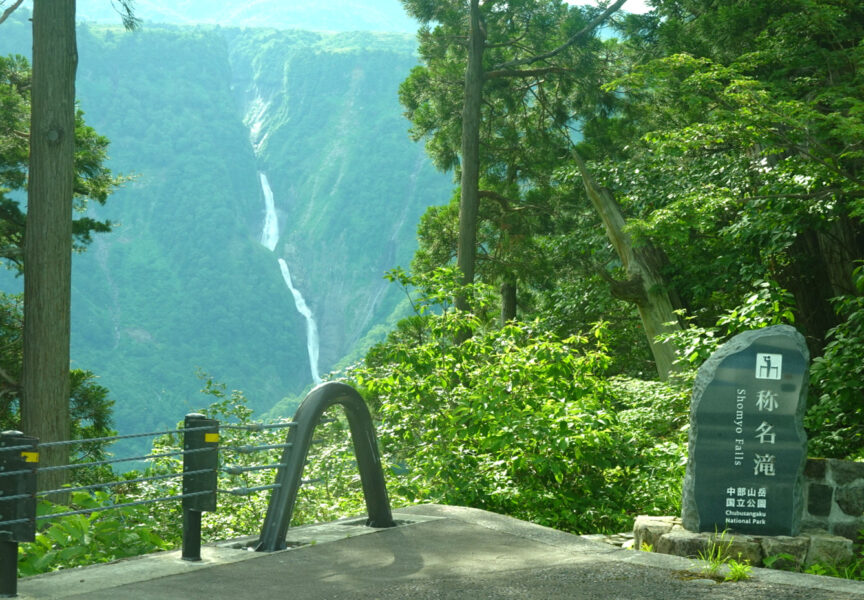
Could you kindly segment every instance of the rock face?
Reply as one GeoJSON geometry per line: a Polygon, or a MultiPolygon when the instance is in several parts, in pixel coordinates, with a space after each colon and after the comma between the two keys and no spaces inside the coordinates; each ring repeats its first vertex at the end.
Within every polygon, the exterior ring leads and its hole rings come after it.
{"type": "Polygon", "coordinates": [[[848,564],[852,559],[854,555],[852,541],[844,537],[826,534],[812,534],[808,536],[810,540],[804,564],[805,568],[815,564],[834,565],[839,565],[848,564]]]}
{"type": "Polygon", "coordinates": [[[685,529],[695,532],[725,531],[758,535],[798,535],[804,503],[803,472],[806,456],[806,438],[802,423],[806,402],[809,354],[803,337],[792,327],[779,325],[740,334],[725,344],[704,363],[697,374],[691,405],[689,455],[682,500],[682,521],[685,529]]]}
{"type": "Polygon", "coordinates": [[[659,538],[655,547],[656,552],[666,554],[696,558],[701,555],[706,555],[709,547],[709,541],[708,536],[702,535],[684,530],[679,526],[675,526],[670,532],[663,535],[659,538]]]}
{"type": "Polygon", "coordinates": [[[798,536],[800,537],[780,536],[774,537],[767,537],[762,540],[762,549],[766,558],[774,558],[771,562],[771,566],[778,569],[799,570],[803,567],[805,559],[807,555],[810,543],[810,537],[798,536]]]}
{"type": "Polygon", "coordinates": [[[681,522],[679,518],[663,516],[655,516],[639,515],[635,521],[633,530],[634,538],[634,549],[641,550],[648,548],[656,548],[659,540],[662,536],[670,532],[675,525],[680,526],[681,522]]]}

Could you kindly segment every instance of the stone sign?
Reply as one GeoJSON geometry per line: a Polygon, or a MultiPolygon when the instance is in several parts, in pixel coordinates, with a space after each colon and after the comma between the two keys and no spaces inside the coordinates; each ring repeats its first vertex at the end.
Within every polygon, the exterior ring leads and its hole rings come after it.
{"type": "Polygon", "coordinates": [[[803,336],[790,326],[778,325],[736,335],[719,349],[700,367],[695,381],[690,413],[689,454],[682,499],[682,521],[684,528],[695,532],[726,531],[757,535],[798,535],[803,507],[803,470],[806,457],[806,436],[802,423],[806,402],[809,354],[803,336]]]}

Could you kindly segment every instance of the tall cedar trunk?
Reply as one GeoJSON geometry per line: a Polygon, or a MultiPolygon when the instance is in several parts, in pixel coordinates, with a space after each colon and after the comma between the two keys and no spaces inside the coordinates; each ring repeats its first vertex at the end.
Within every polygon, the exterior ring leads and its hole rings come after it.
{"type": "Polygon", "coordinates": [[[812,356],[822,355],[827,331],[838,324],[837,316],[831,305],[830,300],[835,294],[830,275],[832,270],[827,261],[820,243],[819,235],[813,230],[800,231],[788,251],[791,260],[777,275],[778,283],[790,291],[794,296],[796,305],[796,326],[802,331],[812,356]]]}
{"type": "Polygon", "coordinates": [[[655,254],[649,249],[633,247],[630,237],[624,230],[626,222],[617,203],[609,191],[598,185],[588,170],[581,156],[574,149],[572,153],[580,171],[587,194],[604,225],[608,236],[626,271],[628,281],[619,286],[619,296],[635,303],[641,319],[660,379],[665,381],[671,373],[677,370],[675,363],[675,351],[671,344],[656,342],[657,335],[680,330],[678,319],[658,268],[655,254]]]}
{"type": "Polygon", "coordinates": [[[508,322],[516,319],[517,315],[517,284],[513,281],[509,279],[504,282],[500,286],[501,300],[501,322],[502,326],[508,322]]]}
{"type": "MultiPolygon", "coordinates": [[[[461,188],[459,218],[459,231],[457,255],[457,264],[463,276],[463,282],[468,285],[474,281],[476,253],[476,235],[479,201],[479,146],[482,92],[484,75],[482,62],[485,48],[485,31],[483,30],[478,0],[471,0],[470,13],[470,28],[467,66],[464,85],[464,100],[462,118],[461,165],[461,188]]],[[[469,300],[461,293],[455,300],[456,307],[462,310],[469,310],[469,300]]]]}
{"type": "MultiPolygon", "coordinates": [[[[35,0],[33,11],[33,49],[30,157],[24,263],[25,288],[22,387],[22,426],[25,433],[46,442],[69,437],[69,366],[72,227],[72,206],[74,171],[75,76],[77,61],[74,0],[35,0]]],[[[67,460],[68,452],[62,447],[42,454],[41,465],[61,464],[67,460]]],[[[40,489],[58,488],[64,479],[62,470],[40,476],[40,489]]]]}
{"type": "Polygon", "coordinates": [[[864,254],[864,225],[847,215],[836,220],[827,228],[817,233],[819,249],[831,284],[831,297],[859,293],[850,275],[857,266],[858,261],[864,254]]]}

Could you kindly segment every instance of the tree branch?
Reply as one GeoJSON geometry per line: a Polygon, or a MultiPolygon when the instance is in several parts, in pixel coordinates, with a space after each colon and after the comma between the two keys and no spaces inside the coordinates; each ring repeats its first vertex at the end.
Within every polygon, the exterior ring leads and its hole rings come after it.
{"type": "Polygon", "coordinates": [[[503,42],[492,44],[487,44],[486,47],[488,49],[493,48],[507,47],[515,45],[526,38],[530,27],[530,16],[524,24],[525,30],[521,35],[514,39],[503,42]]]}
{"type": "Polygon", "coordinates": [[[481,198],[486,198],[496,201],[506,212],[514,213],[529,209],[542,210],[539,206],[534,205],[522,204],[497,192],[490,190],[479,190],[478,195],[481,198]],[[512,206],[515,204],[520,204],[517,206],[512,206]]]}
{"type": "Polygon", "coordinates": [[[2,24],[18,7],[22,4],[23,0],[16,0],[16,2],[6,9],[0,17],[0,24],[2,24]]]}
{"type": "Polygon", "coordinates": [[[531,69],[499,69],[486,72],[485,77],[488,79],[502,78],[506,77],[511,78],[541,76],[550,73],[556,73],[573,72],[573,69],[568,69],[561,67],[553,66],[531,69]]]}
{"type": "Polygon", "coordinates": [[[134,31],[139,29],[141,21],[134,13],[134,0],[111,0],[112,7],[120,16],[124,26],[127,31],[134,31]]]}
{"type": "MultiPolygon", "coordinates": [[[[744,200],[771,199],[786,198],[807,200],[809,199],[820,198],[834,194],[838,194],[843,193],[841,189],[837,188],[828,188],[816,192],[808,193],[783,193],[775,194],[753,195],[747,195],[744,200]]],[[[846,197],[860,197],[863,193],[846,193],[846,197]]]]}
{"type": "Polygon", "coordinates": [[[0,367],[0,377],[7,382],[10,386],[16,390],[20,390],[20,382],[17,381],[9,375],[0,367]]]}
{"type": "Polygon", "coordinates": [[[508,198],[497,192],[490,190],[479,190],[478,194],[480,198],[486,198],[494,200],[500,204],[505,210],[510,210],[510,205],[514,203],[513,199],[508,198]]]}
{"type": "Polygon", "coordinates": [[[502,70],[513,69],[520,66],[532,64],[555,56],[559,54],[594,31],[598,25],[602,24],[610,15],[619,10],[626,0],[616,0],[613,4],[587,24],[584,28],[572,36],[564,43],[558,47],[546,53],[532,57],[517,59],[492,67],[491,72],[502,70]]]}
{"type": "Polygon", "coordinates": [[[618,299],[634,303],[638,305],[644,303],[647,298],[642,277],[637,274],[626,280],[618,280],[614,278],[601,268],[596,271],[601,278],[608,283],[610,292],[612,296],[618,299]]]}

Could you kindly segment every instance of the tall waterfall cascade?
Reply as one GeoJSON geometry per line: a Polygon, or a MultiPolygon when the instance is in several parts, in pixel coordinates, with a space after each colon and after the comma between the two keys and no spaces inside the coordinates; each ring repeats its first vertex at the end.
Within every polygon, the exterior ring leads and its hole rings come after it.
{"type": "Polygon", "coordinates": [[[288,266],[286,262],[283,258],[279,258],[278,263],[284,280],[294,299],[296,309],[306,320],[307,344],[307,351],[309,358],[311,374],[315,385],[322,383],[318,373],[319,369],[319,336],[316,322],[313,314],[301,293],[294,287],[288,266]]]}
{"type": "MultiPolygon", "coordinates": [[[[319,373],[319,338],[317,324],[313,314],[300,291],[296,289],[293,283],[287,263],[283,258],[277,256],[278,263],[284,281],[294,300],[296,309],[306,319],[307,349],[312,379],[316,385],[322,382],[319,373]]],[[[267,177],[265,173],[259,171],[259,178],[265,201],[265,218],[260,243],[271,251],[275,252],[279,237],[278,215],[275,208],[274,196],[267,177]]]]}
{"type": "Polygon", "coordinates": [[[265,219],[261,239],[261,244],[273,252],[278,244],[279,234],[278,217],[275,208],[275,204],[272,191],[265,173],[258,172],[261,187],[265,198],[265,219]]]}

